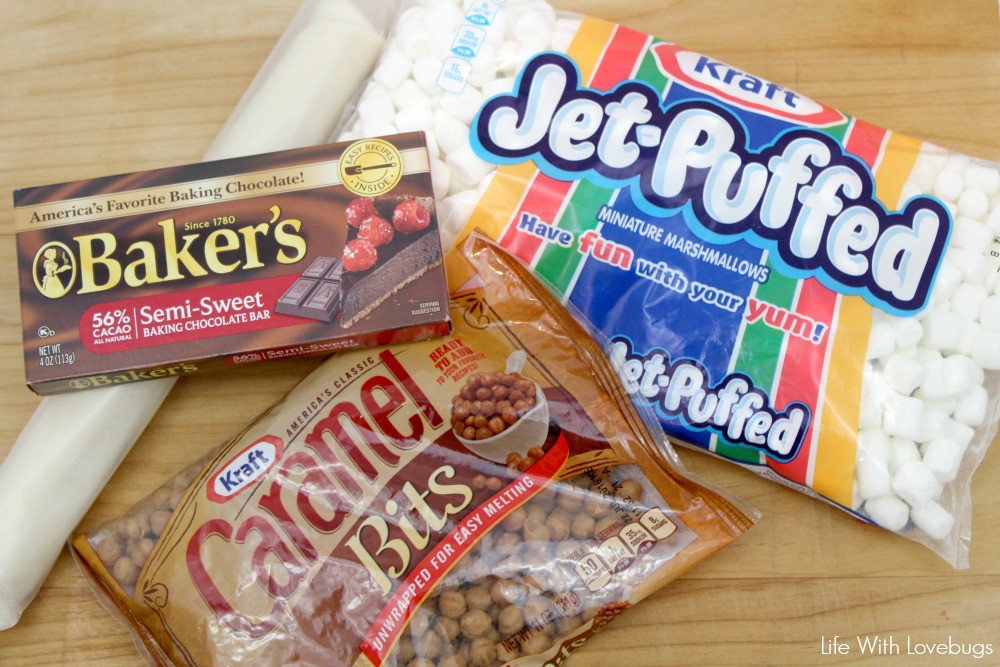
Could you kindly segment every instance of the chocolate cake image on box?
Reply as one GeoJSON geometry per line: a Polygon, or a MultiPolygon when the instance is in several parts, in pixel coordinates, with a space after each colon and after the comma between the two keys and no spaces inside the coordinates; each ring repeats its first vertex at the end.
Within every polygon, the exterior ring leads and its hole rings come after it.
{"type": "Polygon", "coordinates": [[[361,320],[406,285],[443,263],[440,242],[434,220],[434,199],[427,197],[381,196],[354,199],[347,208],[348,236],[342,258],[318,257],[310,266],[288,289],[275,306],[275,312],[331,322],[338,319],[340,328],[348,328],[361,320]]]}
{"type": "Polygon", "coordinates": [[[350,205],[359,208],[368,208],[363,202],[371,202],[376,214],[363,219],[356,228],[351,224],[345,249],[340,326],[346,328],[362,319],[403,287],[443,263],[440,240],[434,221],[434,199],[429,197],[380,196],[355,200],[350,205]],[[359,270],[367,261],[353,265],[348,248],[355,244],[367,252],[364,242],[375,247],[377,257],[373,263],[359,270]]]}

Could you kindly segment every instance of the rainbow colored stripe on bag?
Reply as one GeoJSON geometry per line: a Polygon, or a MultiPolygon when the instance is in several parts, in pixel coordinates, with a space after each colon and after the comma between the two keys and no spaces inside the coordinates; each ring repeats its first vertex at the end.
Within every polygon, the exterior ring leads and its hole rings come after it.
{"type": "Polygon", "coordinates": [[[630,390],[653,406],[670,435],[783,480],[851,509],[862,377],[873,306],[902,317],[924,309],[953,227],[950,213],[939,200],[921,195],[901,203],[903,186],[921,150],[922,142],[877,128],[725,64],[626,28],[588,17],[566,54],[540,53],[525,65],[511,94],[495,96],[482,107],[472,129],[472,145],[480,158],[502,164],[463,233],[479,228],[525,262],[611,341],[610,352],[630,390]]]}

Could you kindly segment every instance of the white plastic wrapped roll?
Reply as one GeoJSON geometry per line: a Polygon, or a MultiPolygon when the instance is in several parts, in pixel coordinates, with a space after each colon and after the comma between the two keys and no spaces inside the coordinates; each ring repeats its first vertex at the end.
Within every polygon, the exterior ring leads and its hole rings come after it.
{"type": "MultiPolygon", "coordinates": [[[[0,468],[0,577],[0,631],[12,627],[35,596],[70,535],[169,393],[175,378],[93,390],[82,393],[44,398],[0,468]]],[[[204,158],[212,160],[318,144],[325,141],[357,86],[366,78],[383,45],[380,33],[351,0],[306,0],[294,18],[204,158]]]]}
{"type": "Polygon", "coordinates": [[[0,468],[0,531],[5,536],[0,542],[0,631],[16,624],[23,610],[35,596],[70,534],[144,429],[174,384],[175,378],[126,386],[114,386],[81,393],[47,397],[41,402],[0,468]]]}

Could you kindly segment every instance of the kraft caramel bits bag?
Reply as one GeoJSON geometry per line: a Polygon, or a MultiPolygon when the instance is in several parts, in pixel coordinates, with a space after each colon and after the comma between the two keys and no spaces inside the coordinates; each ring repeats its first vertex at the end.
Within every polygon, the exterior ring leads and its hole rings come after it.
{"type": "Polygon", "coordinates": [[[671,449],[653,434],[624,391],[602,350],[532,276],[498,247],[474,235],[462,248],[475,279],[451,295],[452,336],[339,354],[326,362],[241,434],[164,486],[129,514],[73,541],[74,554],[99,594],[126,622],[153,664],[306,664],[425,667],[556,664],[632,605],[740,536],[751,525],[752,514],[683,475],[671,449]]]}

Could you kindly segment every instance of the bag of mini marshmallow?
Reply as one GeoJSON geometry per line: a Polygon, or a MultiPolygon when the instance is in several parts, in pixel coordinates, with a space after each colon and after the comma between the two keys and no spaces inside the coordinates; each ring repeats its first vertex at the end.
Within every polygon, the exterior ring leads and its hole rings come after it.
{"type": "Polygon", "coordinates": [[[446,241],[478,228],[517,256],[610,341],[609,351],[634,399],[651,405],[672,438],[720,456],[931,548],[956,568],[967,567],[971,529],[970,480],[996,430],[1000,376],[1000,179],[997,166],[878,128],[707,56],[602,20],[557,12],[541,0],[499,2],[428,1],[404,3],[376,71],[343,123],[340,138],[413,130],[426,130],[434,153],[433,174],[446,241]]]}

